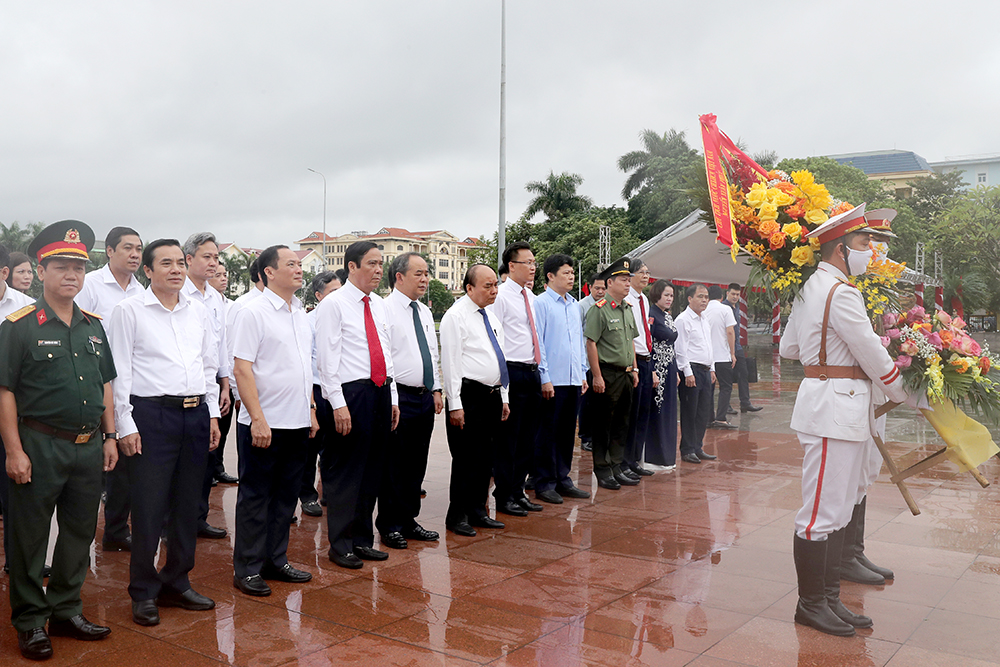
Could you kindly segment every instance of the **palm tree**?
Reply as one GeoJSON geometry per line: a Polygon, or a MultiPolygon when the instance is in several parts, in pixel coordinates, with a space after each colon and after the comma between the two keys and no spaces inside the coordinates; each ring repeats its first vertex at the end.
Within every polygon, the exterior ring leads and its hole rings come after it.
{"type": "Polygon", "coordinates": [[[672,129],[661,136],[653,130],[646,129],[639,135],[645,150],[630,151],[618,159],[618,168],[626,173],[630,173],[622,190],[622,196],[626,201],[646,185],[655,180],[660,173],[678,163],[685,166],[692,160],[697,158],[698,153],[689,147],[685,139],[684,132],[678,132],[672,129]]]}
{"type": "Polygon", "coordinates": [[[529,220],[539,212],[543,212],[549,220],[555,220],[572,213],[586,210],[592,206],[592,200],[588,197],[577,194],[576,190],[583,183],[583,177],[578,174],[564,172],[557,176],[552,170],[545,181],[535,181],[527,183],[525,187],[527,191],[536,195],[529,203],[522,219],[529,220]]]}
{"type": "Polygon", "coordinates": [[[38,233],[44,228],[44,224],[39,222],[33,223],[29,223],[23,227],[16,221],[7,226],[0,222],[0,243],[11,252],[25,252],[27,248],[38,233]]]}

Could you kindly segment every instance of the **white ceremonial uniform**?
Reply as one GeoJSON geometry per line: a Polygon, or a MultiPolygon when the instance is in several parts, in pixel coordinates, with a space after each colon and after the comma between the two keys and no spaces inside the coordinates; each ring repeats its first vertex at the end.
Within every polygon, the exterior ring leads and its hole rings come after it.
{"type": "Polygon", "coordinates": [[[35,300],[26,295],[21,292],[14,289],[4,283],[2,286],[4,290],[3,296],[0,299],[0,320],[19,309],[34,304],[35,300]]]}
{"type": "Polygon", "coordinates": [[[639,334],[634,338],[635,354],[647,357],[652,353],[646,343],[646,332],[649,328],[648,320],[650,316],[650,306],[648,298],[633,287],[630,287],[629,293],[624,300],[632,306],[632,314],[636,324],[639,334]],[[643,312],[647,321],[643,322],[643,312]]]}
{"type": "Polygon", "coordinates": [[[907,398],[900,374],[872,327],[860,292],[848,283],[845,275],[831,264],[822,261],[795,302],[779,347],[781,357],[799,360],[807,369],[820,365],[824,315],[830,291],[839,283],[830,303],[825,352],[827,367],[858,367],[866,378],[842,377],[805,377],[799,387],[791,422],[804,449],[802,486],[803,504],[796,517],[796,533],[804,540],[822,541],[831,533],[847,525],[851,519],[863,466],[869,452],[866,443],[870,439],[874,413],[872,385],[878,387],[893,401],[902,402],[907,398]]]}
{"type": "MultiPolygon", "coordinates": [[[[441,321],[441,361],[445,393],[448,399],[448,411],[462,410],[461,390],[463,377],[490,386],[500,385],[501,381],[498,359],[488,335],[478,306],[467,296],[462,296],[448,310],[441,321]]],[[[498,318],[486,308],[487,316],[501,350],[506,354],[505,331],[498,318]]],[[[508,387],[500,387],[502,402],[508,403],[508,387]]]]}
{"type": "Polygon", "coordinates": [[[143,293],[144,289],[134,274],[130,275],[127,287],[123,290],[111,271],[110,266],[107,264],[101,268],[86,275],[83,287],[74,300],[79,308],[96,314],[103,318],[108,319],[116,305],[124,299],[143,293]]]}
{"type": "Polygon", "coordinates": [[[431,390],[440,391],[442,387],[438,369],[439,358],[436,332],[432,312],[426,305],[418,301],[414,301],[398,290],[394,290],[384,300],[389,324],[390,350],[395,372],[394,380],[399,384],[416,388],[424,387],[423,372],[423,363],[414,325],[412,303],[416,303],[421,324],[430,353],[434,380],[431,390]]]}

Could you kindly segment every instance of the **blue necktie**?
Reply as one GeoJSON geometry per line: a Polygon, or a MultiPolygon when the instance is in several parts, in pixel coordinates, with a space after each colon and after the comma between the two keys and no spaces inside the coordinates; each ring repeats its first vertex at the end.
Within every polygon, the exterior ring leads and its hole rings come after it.
{"type": "Polygon", "coordinates": [[[419,309],[416,301],[411,301],[413,320],[416,336],[422,360],[423,376],[423,382],[425,387],[429,390],[433,389],[434,383],[432,360],[427,340],[423,330],[419,315],[419,309]]]}
{"type": "Polygon", "coordinates": [[[505,358],[491,326],[485,309],[481,308],[477,310],[482,315],[488,336],[493,347],[499,363],[500,376],[501,380],[501,385],[506,388],[509,384],[509,377],[505,358]]]}

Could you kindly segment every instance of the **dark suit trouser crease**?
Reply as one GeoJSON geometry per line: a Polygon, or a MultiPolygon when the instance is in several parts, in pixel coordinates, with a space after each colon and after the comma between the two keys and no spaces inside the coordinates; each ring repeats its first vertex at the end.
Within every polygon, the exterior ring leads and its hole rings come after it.
{"type": "Polygon", "coordinates": [[[9,552],[9,534],[11,530],[9,520],[9,486],[12,482],[6,473],[6,453],[1,439],[0,442],[0,511],[2,511],[2,516],[4,525],[3,538],[4,561],[6,564],[9,552]]]}
{"type": "Polygon", "coordinates": [[[715,362],[714,369],[716,373],[718,388],[718,400],[714,418],[718,421],[728,421],[727,413],[730,406],[733,385],[735,377],[735,369],[730,361],[724,362],[715,362]]]}
{"type": "Polygon", "coordinates": [[[645,442],[649,425],[650,415],[653,399],[653,387],[652,378],[653,364],[651,359],[647,361],[637,357],[637,365],[639,372],[639,385],[633,389],[632,411],[623,462],[632,466],[642,463],[645,442]]]}
{"type": "Polygon", "coordinates": [[[380,479],[380,467],[385,460],[388,439],[391,432],[391,395],[388,383],[379,388],[367,381],[343,383],[343,392],[351,418],[351,430],[347,436],[338,434],[331,417],[321,428],[327,428],[327,436],[320,464],[324,498],[328,504],[327,521],[331,548],[340,555],[351,553],[356,546],[374,546],[372,515],[377,501],[380,479]]]}
{"type": "Polygon", "coordinates": [[[609,479],[612,475],[613,469],[618,467],[623,463],[624,451],[632,409],[633,388],[631,375],[621,370],[606,369],[602,367],[602,374],[605,384],[605,392],[595,393],[590,400],[593,411],[593,464],[595,475],[600,479],[609,479]]]}
{"type": "Polygon", "coordinates": [[[382,535],[415,527],[421,504],[420,490],[426,471],[431,437],[435,420],[434,395],[429,392],[420,395],[399,391],[398,396],[400,419],[396,430],[389,435],[387,454],[383,462],[384,471],[379,494],[379,508],[376,525],[382,535]]]}
{"type": "Polygon", "coordinates": [[[554,386],[555,395],[550,399],[542,401],[541,424],[536,442],[535,455],[535,488],[536,492],[573,486],[569,476],[575,443],[575,424],[580,398],[581,386],[554,386]]]}
{"type": "Polygon", "coordinates": [[[745,348],[741,348],[736,351],[737,364],[735,369],[738,387],[739,398],[741,407],[745,408],[752,405],[750,396],[748,376],[747,360],[745,352],[745,348]]]}
{"type": "Polygon", "coordinates": [[[515,501],[524,497],[524,483],[533,466],[535,442],[539,425],[539,416],[542,402],[540,376],[537,370],[533,371],[508,363],[508,371],[510,380],[508,396],[510,415],[500,426],[501,434],[495,456],[493,474],[495,481],[494,497],[502,504],[510,500],[515,501]]]}
{"type": "Polygon", "coordinates": [[[133,526],[129,592],[132,599],[137,601],[156,598],[163,589],[182,593],[190,588],[188,573],[194,567],[199,496],[207,465],[209,441],[210,419],[207,405],[189,409],[170,407],[137,397],[132,397],[133,417],[141,437],[142,453],[125,458],[130,469],[133,526]],[[155,558],[165,522],[168,541],[166,563],[161,571],[157,572],[155,558]]]}
{"type": "MultiPolygon", "coordinates": [[[[317,462],[324,448],[327,431],[321,427],[314,437],[308,440],[306,447],[306,455],[302,471],[301,484],[298,497],[303,504],[318,501],[319,495],[316,487],[317,475],[317,462]]],[[[321,385],[313,385],[313,398],[316,405],[317,420],[319,424],[332,423],[332,409],[328,401],[322,397],[321,385]]]]}
{"type": "Polygon", "coordinates": [[[252,446],[251,426],[237,423],[237,439],[240,481],[236,507],[236,529],[233,560],[235,575],[240,578],[258,574],[265,565],[272,565],[279,568],[286,564],[290,522],[298,500],[298,484],[301,480],[309,429],[271,429],[271,444],[265,448],[252,446]]]}
{"type": "Polygon", "coordinates": [[[492,457],[499,444],[503,401],[498,390],[492,390],[482,385],[466,381],[462,385],[461,398],[465,419],[464,429],[452,425],[449,418],[446,429],[449,448],[452,458],[449,494],[450,502],[445,523],[450,526],[477,517],[487,517],[487,501],[493,462],[492,457]]]}
{"type": "MultiPolygon", "coordinates": [[[[582,442],[592,439],[592,410],[590,406],[591,392],[584,393],[578,403],[578,434],[582,442]]],[[[593,377],[592,372],[588,370],[586,376],[588,386],[593,386],[593,377]]]]}
{"type": "Polygon", "coordinates": [[[682,378],[678,389],[681,427],[681,441],[680,450],[682,455],[695,452],[701,450],[707,427],[712,418],[713,407],[712,402],[712,396],[711,375],[709,369],[693,368],[693,376],[696,381],[696,387],[687,387],[686,378],[682,378]]]}

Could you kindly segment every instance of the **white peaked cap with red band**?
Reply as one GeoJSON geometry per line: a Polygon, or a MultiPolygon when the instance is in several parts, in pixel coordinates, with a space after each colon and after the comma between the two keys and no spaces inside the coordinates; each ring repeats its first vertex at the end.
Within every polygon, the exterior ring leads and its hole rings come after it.
{"type": "Polygon", "coordinates": [[[893,209],[884,208],[882,209],[876,209],[865,213],[865,217],[868,221],[868,225],[873,234],[894,238],[899,238],[891,230],[891,222],[897,216],[897,211],[893,209]]]}
{"type": "Polygon", "coordinates": [[[865,216],[865,202],[846,212],[836,215],[812,231],[807,234],[805,238],[818,238],[821,244],[841,237],[850,233],[867,229],[869,224],[865,216]]]}

